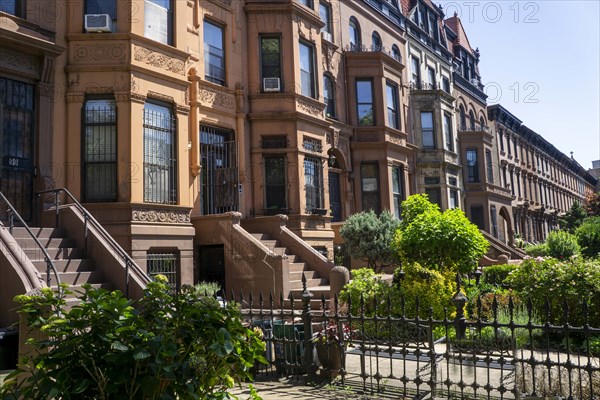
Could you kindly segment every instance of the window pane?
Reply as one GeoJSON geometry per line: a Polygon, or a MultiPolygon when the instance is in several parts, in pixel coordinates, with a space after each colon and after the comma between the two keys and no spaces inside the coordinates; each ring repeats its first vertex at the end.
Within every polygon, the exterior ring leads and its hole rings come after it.
{"type": "Polygon", "coordinates": [[[356,80],[357,96],[357,107],[358,119],[359,125],[363,126],[374,125],[373,105],[372,86],[372,82],[369,80],[356,80]]]}
{"type": "Polygon", "coordinates": [[[281,79],[280,56],[280,41],[279,37],[261,37],[261,56],[262,78],[277,78],[281,79]]]}
{"type": "Polygon", "coordinates": [[[397,91],[395,86],[388,84],[386,86],[387,114],[388,126],[393,128],[398,129],[398,121],[397,98],[397,91]]]}
{"type": "Polygon", "coordinates": [[[422,136],[423,148],[435,148],[435,142],[433,126],[433,113],[429,112],[421,112],[421,122],[422,136]]]}
{"type": "Polygon", "coordinates": [[[373,210],[378,214],[380,211],[380,205],[378,185],[378,164],[374,163],[363,163],[361,166],[361,179],[363,210],[373,210]]]}
{"type": "MultiPolygon", "coordinates": [[[[116,20],[116,0],[86,0],[85,14],[106,14],[110,15],[111,19],[116,20]]],[[[0,4],[4,4],[4,0],[0,0],[0,4]]]]}
{"type": "Polygon", "coordinates": [[[144,5],[144,18],[145,36],[151,39],[162,43],[172,45],[172,19],[171,0],[145,0],[144,5]]]}
{"type": "Polygon", "coordinates": [[[319,159],[311,157],[306,157],[304,161],[305,188],[306,204],[306,211],[310,213],[314,209],[323,207],[323,203],[322,201],[323,195],[322,190],[323,186],[322,181],[322,167],[319,159]]]}
{"type": "Polygon", "coordinates": [[[265,208],[274,208],[281,209],[286,208],[286,190],[285,167],[285,160],[284,156],[274,156],[270,157],[265,157],[264,161],[265,167],[265,208]]]}
{"type": "Polygon", "coordinates": [[[332,80],[325,74],[323,81],[324,100],[326,104],[325,112],[327,117],[335,118],[336,114],[335,109],[335,93],[332,80]]]}
{"type": "Polygon", "coordinates": [[[319,12],[321,20],[325,25],[322,29],[325,32],[331,33],[331,25],[330,10],[329,5],[326,4],[322,2],[319,5],[319,12]]]}
{"type": "Polygon", "coordinates": [[[204,20],[204,48],[205,76],[206,80],[222,85],[225,85],[225,57],[223,40],[224,32],[223,28],[204,20]]]}
{"type": "Polygon", "coordinates": [[[314,71],[313,52],[313,48],[306,44],[301,42],[299,45],[300,59],[301,87],[301,94],[308,97],[314,97],[314,71]]]}

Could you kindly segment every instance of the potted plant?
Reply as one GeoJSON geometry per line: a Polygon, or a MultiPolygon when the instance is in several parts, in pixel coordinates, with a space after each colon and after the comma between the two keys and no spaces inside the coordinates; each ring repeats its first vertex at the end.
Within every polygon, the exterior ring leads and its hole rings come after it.
{"type": "Polygon", "coordinates": [[[340,324],[332,323],[327,325],[319,332],[315,333],[313,340],[317,353],[318,360],[323,368],[321,375],[332,379],[337,376],[342,366],[342,356],[346,346],[346,342],[350,337],[350,327],[346,324],[340,324]]]}

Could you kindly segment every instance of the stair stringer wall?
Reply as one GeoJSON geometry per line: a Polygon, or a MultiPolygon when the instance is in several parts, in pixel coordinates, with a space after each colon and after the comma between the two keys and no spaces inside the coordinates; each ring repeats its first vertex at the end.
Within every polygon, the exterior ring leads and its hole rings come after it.
{"type": "MultiPolygon", "coordinates": [[[[92,260],[97,270],[104,272],[105,280],[123,293],[126,293],[126,267],[125,262],[116,251],[102,236],[99,231],[90,224],[88,224],[87,244],[87,252],[86,257],[92,260]]],[[[74,239],[77,243],[78,247],[84,249],[86,245],[85,241],[84,218],[83,214],[73,205],[67,205],[60,208],[60,228],[64,230],[70,238],[74,239]]],[[[150,279],[138,265],[137,271],[135,267],[129,268],[129,298],[134,299],[140,299],[143,295],[145,289],[150,281],[150,279]]]]}
{"type": "Polygon", "coordinates": [[[0,328],[9,326],[19,321],[17,310],[18,304],[13,301],[15,296],[25,294],[35,289],[41,288],[46,286],[44,280],[30,260],[6,227],[0,226],[0,294],[0,328]]]}
{"type": "Polygon", "coordinates": [[[196,231],[194,243],[196,247],[204,245],[223,245],[225,262],[225,283],[228,294],[233,291],[237,297],[242,290],[247,300],[251,292],[257,305],[259,292],[263,294],[265,306],[269,304],[269,294],[273,294],[274,306],[279,308],[281,295],[286,299],[290,291],[289,261],[286,255],[276,254],[246,230],[240,224],[241,214],[236,211],[223,214],[195,217],[191,219],[196,231]]]}

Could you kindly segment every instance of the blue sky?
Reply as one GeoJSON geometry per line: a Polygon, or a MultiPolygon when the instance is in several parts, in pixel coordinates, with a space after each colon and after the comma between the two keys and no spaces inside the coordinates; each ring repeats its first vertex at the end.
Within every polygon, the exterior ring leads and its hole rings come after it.
{"type": "Polygon", "coordinates": [[[592,168],[591,160],[600,160],[600,0],[484,1],[432,1],[442,4],[446,17],[451,17],[456,10],[462,21],[471,46],[481,51],[480,70],[490,104],[500,103],[527,126],[541,135],[558,149],[569,156],[572,150],[575,158],[585,169],[592,168]]]}

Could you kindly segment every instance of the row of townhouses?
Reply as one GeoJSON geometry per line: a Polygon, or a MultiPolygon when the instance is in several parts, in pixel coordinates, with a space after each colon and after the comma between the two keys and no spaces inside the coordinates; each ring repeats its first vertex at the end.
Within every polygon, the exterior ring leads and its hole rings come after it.
{"type": "MultiPolygon", "coordinates": [[[[143,284],[143,274],[165,273],[174,286],[208,280],[220,282],[225,289],[289,294],[301,290],[303,273],[316,294],[326,294],[335,246],[341,243],[339,228],[351,214],[365,210],[389,210],[399,217],[401,202],[412,193],[425,193],[443,209],[461,208],[494,244],[489,257],[520,255],[512,246],[516,233],[529,242],[543,241],[549,231],[557,228],[557,218],[595,189],[596,179],[501,105],[488,106],[479,68],[480,52],[471,45],[458,15],[447,15],[429,0],[1,0],[0,5],[0,112],[1,192],[28,225],[60,228],[54,231],[35,228],[63,281],[76,285],[87,282],[135,293],[143,284]],[[73,199],[64,194],[38,193],[66,187],[73,199]]],[[[19,227],[7,233],[8,214],[3,214],[3,253],[0,265],[0,328],[17,318],[9,306],[12,296],[47,284],[49,268],[42,254],[19,227]]]]}

